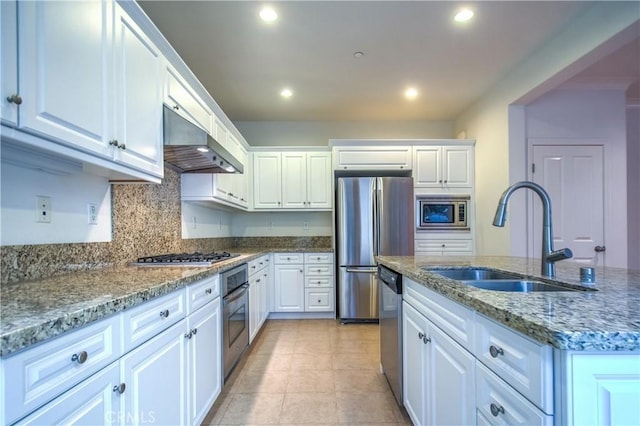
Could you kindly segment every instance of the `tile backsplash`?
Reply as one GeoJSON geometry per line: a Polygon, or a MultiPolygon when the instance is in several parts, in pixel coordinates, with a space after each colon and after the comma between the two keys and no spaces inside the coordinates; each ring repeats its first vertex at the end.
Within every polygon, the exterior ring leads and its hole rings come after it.
{"type": "Polygon", "coordinates": [[[112,205],[113,237],[111,242],[22,245],[0,246],[0,264],[1,272],[0,281],[4,283],[34,279],[84,269],[96,268],[118,264],[125,264],[143,256],[174,252],[182,252],[224,250],[255,250],[267,248],[293,249],[298,248],[331,247],[331,237],[234,237],[181,239],[181,228],[180,175],[169,168],[165,168],[165,176],[161,185],[149,184],[116,184],[112,186],[112,205]]]}

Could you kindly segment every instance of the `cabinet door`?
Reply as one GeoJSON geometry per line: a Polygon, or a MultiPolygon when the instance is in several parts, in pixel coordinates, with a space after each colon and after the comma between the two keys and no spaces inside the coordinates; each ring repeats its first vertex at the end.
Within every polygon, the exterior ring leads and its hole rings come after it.
{"type": "Polygon", "coordinates": [[[257,275],[249,279],[249,285],[248,293],[249,305],[249,343],[251,343],[256,335],[258,330],[258,326],[260,313],[260,291],[259,286],[260,274],[255,274],[257,275]]]}
{"type": "Polygon", "coordinates": [[[186,424],[187,392],[186,382],[187,376],[186,320],[184,319],[178,323],[121,358],[120,362],[121,376],[126,386],[122,408],[122,414],[130,424],[152,423],[158,420],[162,423],[175,425],[186,424]]]}
{"type": "Polygon", "coordinates": [[[466,425],[473,424],[476,416],[475,389],[475,358],[461,346],[453,340],[436,326],[430,324],[428,331],[429,369],[427,375],[429,394],[428,413],[428,425],[466,425]]]}
{"type": "Polygon", "coordinates": [[[331,209],[332,205],[332,190],[331,155],[329,152],[307,152],[307,177],[306,181],[307,187],[306,191],[307,195],[307,208],[318,209],[331,209]]]}
{"type": "Polygon", "coordinates": [[[274,310],[277,312],[304,312],[304,280],[303,265],[275,265],[275,279],[274,310]]]}
{"type": "Polygon", "coordinates": [[[259,209],[277,209],[281,207],[281,155],[277,152],[271,153],[254,153],[254,208],[259,209]]]}
{"type": "Polygon", "coordinates": [[[444,187],[473,187],[473,148],[468,146],[445,146],[442,148],[443,166],[443,174],[442,176],[444,187]]]}
{"type": "Polygon", "coordinates": [[[212,133],[213,114],[201,98],[193,92],[189,85],[175,69],[171,66],[167,66],[165,71],[166,85],[166,95],[165,100],[168,106],[174,109],[178,114],[204,130],[211,135],[212,133]]]}
{"type": "Polygon", "coordinates": [[[19,95],[18,90],[18,77],[17,73],[18,69],[18,55],[17,50],[18,46],[17,37],[17,1],[0,1],[0,15],[2,31],[2,38],[0,41],[0,48],[2,52],[2,61],[0,61],[0,83],[1,87],[0,100],[1,104],[0,113],[0,121],[4,124],[16,126],[18,122],[18,105],[14,102],[10,102],[6,99],[14,95],[19,95]]]}
{"type": "Polygon", "coordinates": [[[120,385],[120,376],[119,363],[115,362],[97,373],[62,395],[17,423],[19,425],[112,425],[123,424],[127,421],[120,415],[120,402],[123,397],[114,387],[120,385]]]}
{"type": "MultiPolygon", "coordinates": [[[[159,177],[163,177],[162,104],[162,71],[163,59],[159,51],[120,6],[115,4],[115,66],[116,80],[115,96],[116,136],[119,146],[117,150],[116,160],[137,169],[159,177]]],[[[89,59],[83,58],[83,62],[89,59]]]]}
{"type": "Polygon", "coordinates": [[[59,142],[105,158],[111,158],[113,150],[108,143],[112,133],[110,118],[112,111],[110,97],[112,92],[111,31],[111,3],[104,1],[69,2],[53,1],[18,1],[19,56],[19,93],[23,100],[19,110],[19,127],[55,138],[59,142]]]}
{"type": "Polygon", "coordinates": [[[424,146],[422,147],[414,147],[414,166],[413,170],[414,184],[415,187],[431,187],[442,188],[442,148],[439,146],[424,146]]]}
{"type": "Polygon", "coordinates": [[[426,319],[408,303],[403,301],[403,385],[404,405],[413,423],[417,425],[427,425],[427,374],[428,370],[427,361],[427,347],[423,340],[427,332],[428,324],[426,319]]]}
{"type": "Polygon", "coordinates": [[[188,361],[189,381],[189,424],[194,425],[201,424],[210,409],[221,391],[222,385],[222,353],[220,303],[220,298],[218,297],[188,317],[188,329],[191,334],[188,351],[189,355],[188,361]]]}
{"type": "Polygon", "coordinates": [[[306,153],[298,152],[282,152],[282,208],[307,208],[307,172],[306,153]]]}

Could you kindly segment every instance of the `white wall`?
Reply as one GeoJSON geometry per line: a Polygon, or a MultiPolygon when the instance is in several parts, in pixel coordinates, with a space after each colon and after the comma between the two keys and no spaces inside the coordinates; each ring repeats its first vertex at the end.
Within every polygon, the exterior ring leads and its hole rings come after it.
{"type": "Polygon", "coordinates": [[[332,223],[333,217],[331,212],[243,212],[232,210],[226,211],[220,210],[215,207],[183,202],[182,207],[182,238],[246,237],[307,236],[332,236],[332,223]],[[305,230],[305,221],[308,225],[305,230]]]}
{"type": "Polygon", "coordinates": [[[111,241],[111,189],[108,179],[73,171],[68,174],[54,174],[21,167],[11,164],[1,163],[0,196],[0,245],[46,244],[61,243],[102,242],[111,241]],[[36,223],[36,196],[49,196],[51,201],[51,223],[36,223]],[[88,225],[87,203],[96,203],[98,210],[98,225],[88,225]]]}
{"type": "Polygon", "coordinates": [[[628,200],[627,208],[628,214],[628,268],[640,270],[640,106],[636,105],[627,109],[627,144],[628,200]]]}
{"type": "Polygon", "coordinates": [[[233,214],[227,211],[220,210],[190,202],[181,202],[182,230],[182,239],[199,238],[215,238],[228,237],[232,236],[232,220],[233,214]]]}
{"type": "MultiPolygon", "coordinates": [[[[493,227],[491,223],[500,194],[510,184],[526,178],[526,159],[523,134],[517,135],[510,127],[510,117],[515,116],[520,132],[526,130],[522,126],[522,111],[509,107],[514,104],[527,104],[558,85],[637,36],[637,27],[628,28],[638,24],[637,4],[633,2],[598,2],[592,7],[519,65],[471,107],[456,119],[454,133],[465,131],[467,138],[476,139],[476,248],[479,255],[499,255],[520,254],[517,249],[519,242],[526,238],[526,217],[511,214],[504,229],[493,227]],[[599,57],[584,61],[584,57],[599,47],[599,57]]],[[[525,197],[511,199],[512,207],[522,212],[525,197]]]]}
{"type": "Polygon", "coordinates": [[[604,144],[604,230],[605,240],[600,243],[607,246],[607,266],[627,267],[627,224],[627,165],[626,161],[627,149],[626,107],[625,90],[621,88],[614,90],[558,90],[550,92],[526,107],[526,134],[530,144],[533,139],[538,144],[571,145],[604,144]]]}
{"type": "Polygon", "coordinates": [[[250,145],[255,146],[327,146],[329,139],[429,139],[450,138],[454,137],[452,121],[425,122],[411,121],[391,121],[377,122],[364,121],[360,122],[234,122],[250,145]]]}
{"type": "Polygon", "coordinates": [[[232,235],[237,237],[278,236],[332,236],[332,223],[333,217],[331,212],[269,212],[259,213],[255,212],[253,213],[239,213],[233,215],[232,235]],[[308,229],[304,229],[305,221],[308,225],[308,229]]]}

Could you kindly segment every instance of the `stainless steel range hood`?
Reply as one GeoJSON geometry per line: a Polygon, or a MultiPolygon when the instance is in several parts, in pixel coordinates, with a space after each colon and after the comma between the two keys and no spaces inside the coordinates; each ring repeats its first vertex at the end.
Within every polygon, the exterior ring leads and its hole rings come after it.
{"type": "Polygon", "coordinates": [[[203,130],[182,117],[164,104],[164,161],[172,168],[182,173],[243,173],[243,165],[217,141],[203,130]]]}

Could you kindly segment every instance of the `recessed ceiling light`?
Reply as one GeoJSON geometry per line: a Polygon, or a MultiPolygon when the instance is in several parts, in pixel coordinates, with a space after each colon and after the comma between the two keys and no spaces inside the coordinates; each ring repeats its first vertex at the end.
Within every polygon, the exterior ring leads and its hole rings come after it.
{"type": "Polygon", "coordinates": [[[353,53],[354,58],[360,58],[364,56],[364,53],[361,51],[357,51],[353,53]]]}
{"type": "Polygon", "coordinates": [[[459,11],[458,11],[454,17],[455,22],[464,22],[468,21],[474,16],[474,12],[471,10],[466,8],[459,11]]]}
{"type": "Polygon", "coordinates": [[[265,7],[260,11],[259,15],[261,19],[265,22],[269,23],[273,22],[277,20],[278,16],[276,12],[273,8],[269,7],[265,7]]]}
{"type": "Polygon", "coordinates": [[[280,93],[281,96],[285,98],[289,98],[293,96],[293,92],[291,89],[287,88],[284,88],[280,93]]]}
{"type": "Polygon", "coordinates": [[[418,95],[418,90],[412,87],[411,88],[407,88],[404,93],[405,97],[410,100],[411,100],[415,99],[418,95]]]}

